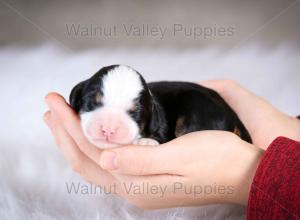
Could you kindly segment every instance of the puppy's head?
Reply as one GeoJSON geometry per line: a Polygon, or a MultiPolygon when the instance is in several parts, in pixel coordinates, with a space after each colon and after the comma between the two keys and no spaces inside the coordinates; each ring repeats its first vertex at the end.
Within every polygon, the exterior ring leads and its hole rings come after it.
{"type": "Polygon", "coordinates": [[[130,67],[122,65],[113,65],[101,69],[93,76],[89,79],[80,83],[73,88],[70,97],[70,103],[73,109],[80,115],[82,128],[84,133],[90,142],[101,148],[106,148],[115,147],[122,144],[129,144],[135,139],[139,137],[149,119],[151,110],[152,100],[150,93],[145,81],[139,73],[130,67]]]}

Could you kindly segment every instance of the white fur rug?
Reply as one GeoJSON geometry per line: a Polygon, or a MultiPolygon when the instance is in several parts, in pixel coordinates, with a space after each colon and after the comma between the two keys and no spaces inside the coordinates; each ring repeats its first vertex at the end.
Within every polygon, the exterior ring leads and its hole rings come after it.
{"type": "Polygon", "coordinates": [[[1,65],[0,80],[1,119],[0,130],[0,219],[129,219],[245,219],[245,207],[230,205],[213,205],[202,207],[173,209],[154,211],[144,211],[131,206],[121,199],[109,195],[99,194],[69,194],[65,184],[87,184],[71,171],[51,137],[50,133],[42,121],[42,116],[46,108],[42,98],[50,91],[57,91],[68,97],[70,89],[78,82],[88,77],[95,72],[102,66],[111,64],[122,63],[132,66],[141,72],[148,81],[161,80],[186,80],[190,81],[217,78],[234,78],[248,88],[265,97],[281,110],[290,114],[295,115],[300,112],[299,96],[300,92],[300,51],[293,51],[287,47],[283,47],[268,51],[260,51],[255,46],[229,52],[210,49],[198,51],[185,50],[181,51],[171,50],[107,50],[79,52],[75,54],[68,54],[50,45],[46,45],[36,48],[27,49],[21,48],[0,48],[0,61],[1,65]]]}

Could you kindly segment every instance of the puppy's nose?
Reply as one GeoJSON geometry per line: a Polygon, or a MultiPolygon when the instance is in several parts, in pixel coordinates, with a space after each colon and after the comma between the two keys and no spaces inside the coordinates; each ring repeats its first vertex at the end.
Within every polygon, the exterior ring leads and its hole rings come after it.
{"type": "Polygon", "coordinates": [[[116,131],[116,128],[105,126],[101,126],[101,129],[103,136],[108,137],[106,138],[113,136],[116,131]]]}

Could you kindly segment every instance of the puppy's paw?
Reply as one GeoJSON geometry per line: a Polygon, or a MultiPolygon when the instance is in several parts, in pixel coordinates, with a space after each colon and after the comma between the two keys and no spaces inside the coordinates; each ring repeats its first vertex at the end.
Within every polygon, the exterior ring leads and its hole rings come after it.
{"type": "Polygon", "coordinates": [[[140,138],[135,140],[134,139],[133,144],[138,145],[154,146],[159,145],[159,142],[153,139],[149,138],[140,138]]]}

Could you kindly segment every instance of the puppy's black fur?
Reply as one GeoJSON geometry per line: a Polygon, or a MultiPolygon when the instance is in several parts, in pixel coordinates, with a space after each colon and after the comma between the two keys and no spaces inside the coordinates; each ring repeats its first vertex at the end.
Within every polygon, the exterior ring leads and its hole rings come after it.
{"type": "MultiPolygon", "coordinates": [[[[251,142],[251,138],[248,132],[236,114],[217,92],[194,83],[186,82],[170,82],[166,81],[160,82],[146,83],[142,76],[137,72],[144,88],[139,95],[134,101],[134,108],[128,110],[128,114],[136,121],[139,126],[141,136],[145,138],[152,138],[156,140],[160,143],[164,143],[184,134],[196,131],[207,130],[223,130],[233,132],[239,135],[244,141],[251,142]]],[[[101,69],[93,76],[89,79],[80,83],[73,88],[70,97],[70,104],[77,113],[89,112],[101,107],[103,103],[95,98],[98,95],[103,96],[102,86],[102,78],[112,69],[118,67],[118,65],[113,65],[101,69]]]]}
{"type": "Polygon", "coordinates": [[[148,86],[152,94],[155,101],[153,107],[157,109],[152,116],[152,120],[148,127],[144,131],[144,136],[152,136],[160,142],[165,142],[181,135],[195,131],[208,130],[223,130],[238,133],[241,138],[247,142],[251,142],[250,135],[236,114],[220,96],[217,92],[194,83],[186,82],[155,82],[153,83],[149,83],[148,86]]]}

